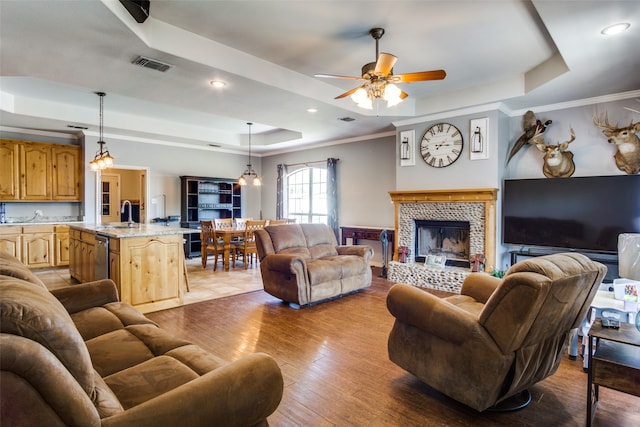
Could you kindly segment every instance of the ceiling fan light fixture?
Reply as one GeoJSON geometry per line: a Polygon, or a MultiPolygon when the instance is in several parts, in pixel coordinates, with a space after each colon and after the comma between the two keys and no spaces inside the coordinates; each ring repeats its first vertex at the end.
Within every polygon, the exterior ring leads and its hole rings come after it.
{"type": "Polygon", "coordinates": [[[383,98],[387,103],[387,106],[390,107],[397,105],[403,101],[401,97],[401,90],[396,85],[392,83],[387,83],[384,89],[383,98]]]}

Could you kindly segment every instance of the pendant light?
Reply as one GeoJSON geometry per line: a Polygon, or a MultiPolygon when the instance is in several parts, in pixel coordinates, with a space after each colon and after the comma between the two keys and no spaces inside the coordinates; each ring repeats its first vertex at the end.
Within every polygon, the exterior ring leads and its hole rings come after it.
{"type": "Polygon", "coordinates": [[[94,158],[90,163],[90,169],[93,171],[103,170],[112,167],[115,159],[111,156],[108,150],[104,148],[105,143],[103,136],[103,105],[105,93],[101,92],[95,92],[100,98],[100,107],[99,130],[99,139],[97,142],[100,147],[94,158]]]}
{"type": "Polygon", "coordinates": [[[261,179],[257,174],[252,167],[251,160],[251,127],[254,123],[248,122],[247,124],[249,127],[249,155],[247,167],[243,173],[238,179],[238,183],[243,186],[246,186],[248,182],[248,179],[252,179],[252,184],[255,186],[261,186],[261,179]]]}

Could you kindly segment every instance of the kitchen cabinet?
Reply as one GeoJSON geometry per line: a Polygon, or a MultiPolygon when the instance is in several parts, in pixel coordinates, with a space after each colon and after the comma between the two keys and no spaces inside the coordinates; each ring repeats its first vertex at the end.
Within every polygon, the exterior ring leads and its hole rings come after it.
{"type": "Polygon", "coordinates": [[[43,143],[5,139],[0,139],[0,201],[82,201],[82,152],[81,147],[72,145],[43,143]]]}
{"type": "Polygon", "coordinates": [[[82,152],[81,147],[77,146],[56,144],[51,146],[52,154],[52,199],[55,201],[82,201],[83,182],[81,164],[82,166],[82,152]]]}
{"type": "Polygon", "coordinates": [[[86,262],[83,258],[87,252],[81,248],[89,242],[88,235],[93,237],[92,247],[95,252],[95,237],[97,233],[108,238],[109,253],[108,254],[109,278],[115,282],[121,301],[131,304],[143,313],[182,305],[182,290],[185,285],[185,269],[183,247],[183,229],[163,226],[143,225],[133,228],[119,228],[111,229],[96,225],[71,225],[71,248],[74,242],[80,234],[80,260],[72,254],[69,271],[81,270],[80,276],[86,262]]]}
{"type": "Polygon", "coordinates": [[[25,142],[20,145],[20,200],[46,201],[52,199],[51,182],[51,171],[52,167],[51,148],[49,144],[25,142]]]}
{"type": "Polygon", "coordinates": [[[54,266],[65,266],[69,265],[70,249],[70,244],[69,229],[68,225],[54,225],[54,252],[55,256],[54,261],[54,266]]]}
{"type": "Polygon", "coordinates": [[[20,144],[16,141],[0,139],[0,200],[6,201],[19,200],[20,175],[19,160],[19,150],[20,144]]]}
{"type": "Polygon", "coordinates": [[[64,266],[69,264],[70,244],[68,225],[35,224],[29,225],[0,226],[0,252],[14,256],[30,268],[36,268],[56,266],[64,266]]]}
{"type": "Polygon", "coordinates": [[[72,227],[69,233],[69,270],[71,277],[82,283],[94,280],[95,244],[95,232],[79,230],[72,227]]]}
{"type": "Polygon", "coordinates": [[[0,252],[6,254],[13,256],[21,260],[21,244],[22,226],[0,226],[0,252]]]}
{"type": "Polygon", "coordinates": [[[52,267],[54,263],[54,252],[53,225],[34,225],[23,227],[22,242],[22,261],[28,268],[52,267]]]}
{"type": "Polygon", "coordinates": [[[81,261],[81,231],[73,228],[69,230],[69,272],[71,277],[77,280],[81,275],[80,267],[81,261]]]}

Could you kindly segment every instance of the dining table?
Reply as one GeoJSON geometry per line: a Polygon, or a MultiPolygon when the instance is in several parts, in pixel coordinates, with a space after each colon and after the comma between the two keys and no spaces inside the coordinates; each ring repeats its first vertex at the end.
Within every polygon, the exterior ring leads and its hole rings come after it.
{"type": "Polygon", "coordinates": [[[222,239],[223,243],[223,267],[224,271],[229,271],[230,269],[232,253],[231,248],[231,243],[234,237],[243,237],[245,232],[245,228],[238,228],[234,227],[232,228],[219,228],[214,229],[214,233],[216,238],[222,239]]]}

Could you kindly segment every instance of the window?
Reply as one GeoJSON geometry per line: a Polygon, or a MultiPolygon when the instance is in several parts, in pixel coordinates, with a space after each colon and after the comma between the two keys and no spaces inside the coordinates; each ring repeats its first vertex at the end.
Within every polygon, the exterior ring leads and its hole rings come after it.
{"type": "Polygon", "coordinates": [[[327,202],[327,171],[323,168],[315,168],[307,167],[293,172],[287,176],[287,201],[288,211],[286,216],[289,218],[295,218],[297,223],[322,223],[327,224],[328,211],[327,202]]]}

